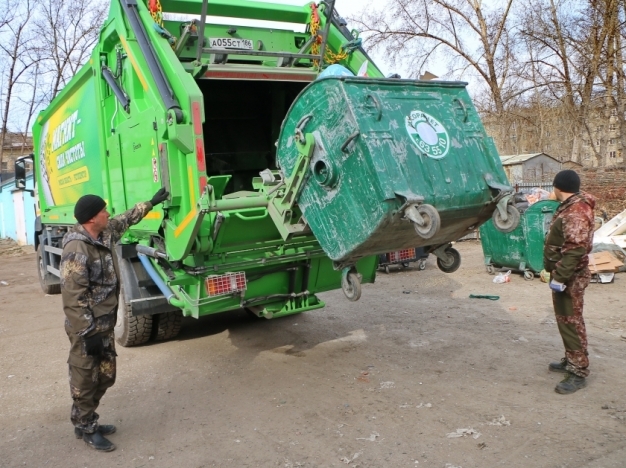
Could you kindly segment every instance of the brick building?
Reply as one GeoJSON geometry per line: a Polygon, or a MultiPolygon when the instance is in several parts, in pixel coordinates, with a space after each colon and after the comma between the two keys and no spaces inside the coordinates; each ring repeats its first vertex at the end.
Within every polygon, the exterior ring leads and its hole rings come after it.
{"type": "Polygon", "coordinates": [[[2,147],[2,161],[0,165],[0,180],[6,180],[14,176],[14,163],[17,158],[23,155],[27,155],[33,152],[33,144],[32,135],[28,134],[8,132],[5,137],[3,146],[2,147]]]}

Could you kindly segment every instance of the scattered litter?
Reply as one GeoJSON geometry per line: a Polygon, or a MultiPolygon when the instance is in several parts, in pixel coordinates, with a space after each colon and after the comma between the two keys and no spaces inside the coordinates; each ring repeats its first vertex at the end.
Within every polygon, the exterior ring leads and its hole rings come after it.
{"type": "Polygon", "coordinates": [[[8,375],[8,378],[12,378],[16,375],[8,375]]]}
{"type": "Polygon", "coordinates": [[[556,320],[553,318],[549,317],[540,321],[541,324],[553,325],[556,324],[556,320]]]}
{"type": "Polygon", "coordinates": [[[495,295],[483,295],[471,294],[470,293],[469,298],[481,299],[498,300],[499,300],[500,297],[495,295]]]}
{"type": "Polygon", "coordinates": [[[510,421],[506,420],[505,416],[503,415],[499,418],[493,419],[492,422],[488,423],[488,425],[497,426],[509,426],[511,425],[510,421]]]}
{"type": "Polygon", "coordinates": [[[524,338],[526,337],[521,336],[513,340],[515,342],[528,342],[528,339],[524,338]]]}
{"type": "Polygon", "coordinates": [[[431,408],[432,406],[432,404],[430,403],[425,403],[427,404],[420,403],[420,404],[415,407],[418,408],[424,407],[428,408],[431,408]]]}
{"type": "Polygon", "coordinates": [[[539,275],[540,279],[541,282],[548,283],[550,280],[550,273],[548,272],[544,269],[542,269],[539,275]]]}
{"type": "Polygon", "coordinates": [[[462,468],[461,466],[451,465],[453,464],[447,463],[446,464],[444,468],[462,468]]]}
{"type": "Polygon", "coordinates": [[[358,381],[366,383],[369,383],[370,381],[368,375],[369,377],[369,372],[365,371],[362,371],[360,375],[355,379],[358,381]]]}
{"type": "Polygon", "coordinates": [[[509,270],[505,273],[500,272],[497,276],[494,277],[493,282],[499,284],[504,283],[508,283],[510,282],[510,278],[511,270],[509,270]]]}
{"type": "Polygon", "coordinates": [[[356,460],[361,454],[363,452],[358,452],[354,454],[352,458],[343,457],[339,460],[345,463],[345,464],[349,464],[356,460]]]}
{"type": "Polygon", "coordinates": [[[513,306],[511,308],[510,306],[508,310],[512,311],[516,311],[517,309],[517,307],[513,306]]]}
{"type": "Polygon", "coordinates": [[[404,292],[403,290],[403,294],[409,294],[412,292],[410,291],[405,290],[404,292]]]}
{"type": "Polygon", "coordinates": [[[374,442],[380,435],[376,432],[372,432],[370,436],[366,438],[356,438],[356,440],[364,440],[374,442]]]}
{"type": "Polygon", "coordinates": [[[449,433],[447,434],[447,438],[458,438],[470,435],[475,439],[478,439],[480,436],[482,434],[472,428],[459,428],[455,432],[449,433]]]}
{"type": "Polygon", "coordinates": [[[592,274],[590,281],[592,283],[608,284],[614,282],[615,274],[616,273],[595,273],[597,274],[592,274]]]}
{"type": "Polygon", "coordinates": [[[479,442],[478,447],[479,449],[483,449],[487,447],[487,444],[484,442],[480,443],[479,442]]]}
{"type": "Polygon", "coordinates": [[[626,340],[626,335],[621,335],[621,339],[626,340]]]}
{"type": "Polygon", "coordinates": [[[388,382],[381,382],[380,385],[380,389],[388,389],[393,388],[395,387],[395,383],[391,381],[386,381],[388,382]]]}
{"type": "Polygon", "coordinates": [[[8,286],[9,284],[8,282],[4,281],[0,281],[0,285],[4,286],[8,286]]]}

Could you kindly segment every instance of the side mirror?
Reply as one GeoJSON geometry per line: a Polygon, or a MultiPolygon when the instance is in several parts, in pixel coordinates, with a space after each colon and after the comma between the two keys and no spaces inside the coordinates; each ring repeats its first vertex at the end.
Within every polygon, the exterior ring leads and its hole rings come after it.
{"type": "MultiPolygon", "coordinates": [[[[16,189],[26,190],[26,163],[29,161],[32,163],[34,159],[34,157],[32,153],[27,156],[19,157],[21,158],[16,159],[14,167],[15,175],[15,185],[16,189]]],[[[27,190],[29,192],[34,196],[34,190],[27,190]]]]}

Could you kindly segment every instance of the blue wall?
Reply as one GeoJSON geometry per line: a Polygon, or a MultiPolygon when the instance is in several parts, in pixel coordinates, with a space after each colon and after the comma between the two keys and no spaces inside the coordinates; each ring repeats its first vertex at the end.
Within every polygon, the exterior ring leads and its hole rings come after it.
{"type": "MultiPolygon", "coordinates": [[[[12,180],[0,185],[0,238],[7,237],[17,240],[17,230],[15,216],[15,210],[13,198],[13,192],[15,188],[15,181],[12,180]]],[[[36,215],[35,212],[35,198],[28,192],[24,192],[24,216],[26,223],[27,243],[34,246],[34,227],[36,215]]],[[[26,188],[33,189],[33,177],[31,173],[26,179],[26,188]]]]}

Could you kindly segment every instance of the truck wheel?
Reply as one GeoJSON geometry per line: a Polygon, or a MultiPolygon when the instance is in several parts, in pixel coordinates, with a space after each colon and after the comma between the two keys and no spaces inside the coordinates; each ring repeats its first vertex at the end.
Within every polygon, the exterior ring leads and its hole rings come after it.
{"type": "Polygon", "coordinates": [[[445,259],[437,258],[437,265],[440,270],[446,273],[451,273],[457,270],[460,266],[461,262],[461,258],[460,254],[455,248],[449,248],[444,251],[446,257],[445,259]]]}
{"type": "Polygon", "coordinates": [[[37,262],[39,282],[44,293],[51,295],[60,294],[61,290],[61,286],[60,283],[50,284],[48,279],[51,275],[44,269],[43,252],[43,246],[44,245],[40,244],[37,249],[37,262]]]}
{"type": "Polygon", "coordinates": [[[182,311],[174,311],[163,313],[153,316],[153,325],[154,339],[157,341],[161,341],[170,339],[176,337],[180,331],[182,322],[182,311]]]}
{"type": "Polygon", "coordinates": [[[121,286],[117,315],[117,321],[114,329],[116,342],[122,346],[127,347],[135,346],[148,342],[151,336],[153,317],[150,315],[132,316],[130,304],[127,304],[124,299],[124,295],[123,286],[121,286]]]}
{"type": "Polygon", "coordinates": [[[505,222],[502,218],[498,209],[494,210],[492,217],[494,225],[498,231],[505,233],[509,233],[516,229],[520,221],[520,214],[518,210],[512,205],[507,205],[507,219],[505,222]]]}

